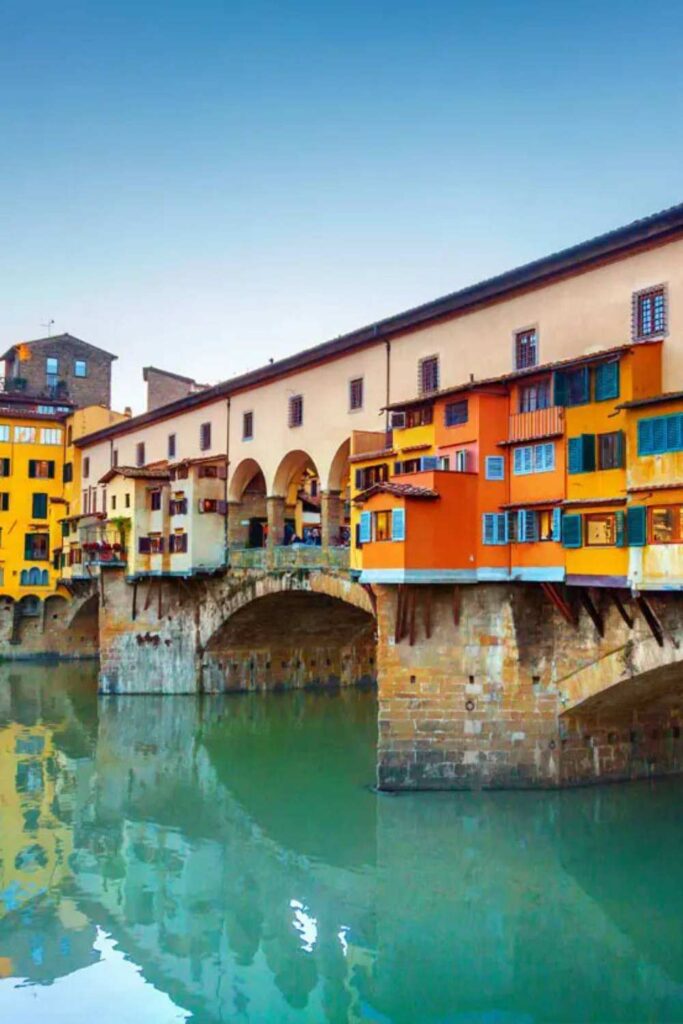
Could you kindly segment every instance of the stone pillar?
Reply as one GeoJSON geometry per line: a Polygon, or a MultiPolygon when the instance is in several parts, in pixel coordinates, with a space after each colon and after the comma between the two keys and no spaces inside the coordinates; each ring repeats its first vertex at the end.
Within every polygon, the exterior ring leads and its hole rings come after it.
{"type": "Polygon", "coordinates": [[[285,509],[285,498],[278,496],[268,496],[266,500],[268,527],[268,532],[267,547],[270,548],[283,545],[284,541],[285,509]]]}
{"type": "Polygon", "coordinates": [[[321,492],[321,523],[322,547],[338,546],[340,542],[340,530],[343,519],[343,502],[340,491],[329,490],[321,492]]]}
{"type": "Polygon", "coordinates": [[[243,520],[248,522],[242,502],[232,501],[228,503],[228,546],[231,548],[239,548],[246,547],[248,543],[248,539],[249,529],[248,525],[243,525],[243,520]]]}

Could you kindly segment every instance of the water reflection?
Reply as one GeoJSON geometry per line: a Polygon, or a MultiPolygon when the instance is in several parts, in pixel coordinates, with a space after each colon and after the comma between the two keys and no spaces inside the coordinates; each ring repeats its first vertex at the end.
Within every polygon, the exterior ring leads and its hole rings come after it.
{"type": "Polygon", "coordinates": [[[681,781],[552,794],[440,794],[392,797],[373,794],[376,708],[373,695],[356,692],[212,698],[95,698],[94,674],[86,667],[1,666],[0,671],[0,980],[0,1015],[19,1022],[28,993],[46,985],[40,1004],[50,1020],[80,1020],[81,997],[99,993],[98,1022],[122,1021],[125,994],[138,1020],[283,1021],[473,1024],[479,1022],[683,1020],[681,781]]]}

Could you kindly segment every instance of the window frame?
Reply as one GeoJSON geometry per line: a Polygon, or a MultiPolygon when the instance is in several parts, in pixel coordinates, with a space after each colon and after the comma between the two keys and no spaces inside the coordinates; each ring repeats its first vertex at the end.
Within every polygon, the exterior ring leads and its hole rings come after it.
{"type": "Polygon", "coordinates": [[[679,504],[672,504],[670,505],[663,505],[649,506],[647,510],[647,539],[649,544],[657,545],[678,544],[683,543],[683,505],[679,504]],[[664,540],[655,538],[654,533],[654,523],[655,513],[664,511],[679,512],[674,521],[674,526],[671,539],[664,540]]]}
{"type": "Polygon", "coordinates": [[[201,451],[209,451],[212,446],[212,424],[210,420],[200,424],[200,433],[199,446],[201,451]]]}
{"type": "Polygon", "coordinates": [[[617,533],[617,524],[615,511],[609,512],[596,512],[583,514],[583,541],[585,547],[616,547],[617,533]],[[589,540],[589,523],[598,520],[611,520],[612,524],[612,540],[600,543],[594,543],[589,540]]]}
{"type": "Polygon", "coordinates": [[[254,414],[253,410],[245,410],[242,414],[242,441],[250,441],[254,439],[254,414]]]}
{"type": "Polygon", "coordinates": [[[88,375],[88,364],[86,359],[78,358],[74,358],[74,367],[73,372],[74,378],[81,379],[86,379],[88,375]],[[85,369],[83,373],[78,373],[78,367],[81,366],[85,369]]]}
{"type": "Polygon", "coordinates": [[[302,427],[304,420],[304,397],[302,392],[294,395],[290,395],[288,401],[288,426],[293,429],[302,427]]]}
{"type": "Polygon", "coordinates": [[[540,337],[538,325],[530,325],[526,327],[518,329],[513,332],[513,363],[515,370],[523,370],[530,369],[539,365],[539,343],[540,337]],[[520,359],[521,351],[528,352],[528,339],[533,336],[533,357],[531,361],[525,353],[524,359],[520,359]],[[522,349],[522,345],[526,345],[527,348],[522,349]]]}
{"type": "Polygon", "coordinates": [[[517,404],[519,413],[529,413],[551,408],[553,403],[552,390],[552,380],[551,376],[547,376],[532,383],[521,383],[518,387],[518,400],[517,404]],[[539,395],[543,395],[548,399],[543,405],[539,401],[539,395]],[[534,394],[534,401],[525,401],[525,396],[534,394]]]}
{"type": "Polygon", "coordinates": [[[348,412],[360,412],[364,407],[364,376],[361,375],[350,378],[348,382],[348,412]],[[354,395],[360,399],[354,402],[354,395]]]}
{"type": "Polygon", "coordinates": [[[667,285],[663,283],[634,292],[632,299],[632,335],[634,341],[645,341],[653,339],[666,337],[668,333],[669,311],[669,298],[667,285]],[[652,321],[652,329],[646,333],[643,329],[644,325],[643,318],[643,303],[649,299],[654,300],[661,295],[662,301],[662,329],[656,330],[656,310],[654,304],[651,311],[652,321]]]}
{"type": "Polygon", "coordinates": [[[599,471],[607,471],[617,469],[623,469],[624,465],[624,432],[619,430],[596,434],[596,469],[599,471]],[[613,441],[613,447],[612,451],[613,461],[609,464],[604,464],[602,446],[609,440],[613,441]]]}
{"type": "Polygon", "coordinates": [[[144,467],[146,455],[145,442],[141,441],[136,443],[136,467],[140,468],[144,467]]]}
{"type": "Polygon", "coordinates": [[[177,458],[177,435],[175,432],[168,434],[167,439],[167,452],[168,458],[177,458]]]}
{"type": "Polygon", "coordinates": [[[461,426],[467,424],[469,419],[469,398],[457,400],[446,403],[444,409],[444,424],[447,428],[461,426]],[[464,416],[458,416],[455,419],[451,418],[454,410],[464,411],[464,416]]]}
{"type": "Polygon", "coordinates": [[[432,395],[438,393],[440,386],[440,362],[438,354],[432,354],[421,358],[418,360],[418,393],[421,395],[432,395]],[[425,386],[427,372],[432,366],[434,370],[433,378],[434,386],[425,386]]]}

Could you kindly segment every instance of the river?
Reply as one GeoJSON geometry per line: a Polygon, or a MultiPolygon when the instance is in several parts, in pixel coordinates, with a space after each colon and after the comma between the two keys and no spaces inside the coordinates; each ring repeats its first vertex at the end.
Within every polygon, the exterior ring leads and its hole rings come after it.
{"type": "Polygon", "coordinates": [[[683,779],[556,792],[388,795],[374,792],[376,701],[373,691],[297,692],[210,697],[96,697],[96,669],[91,665],[0,665],[0,1020],[13,1024],[110,1024],[362,1022],[374,1024],[533,1024],[537,1022],[683,1022],[683,779]]]}

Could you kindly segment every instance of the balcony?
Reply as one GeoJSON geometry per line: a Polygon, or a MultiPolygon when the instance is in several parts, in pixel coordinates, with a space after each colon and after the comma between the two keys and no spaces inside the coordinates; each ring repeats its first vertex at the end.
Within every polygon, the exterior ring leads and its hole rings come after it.
{"type": "Polygon", "coordinates": [[[513,414],[510,417],[508,442],[511,443],[561,435],[564,433],[564,408],[559,405],[547,408],[513,414]]]}
{"type": "Polygon", "coordinates": [[[349,569],[349,547],[332,547],[326,548],[316,545],[290,545],[271,548],[231,548],[229,554],[229,565],[231,569],[272,569],[325,568],[343,570],[349,569]]]}

